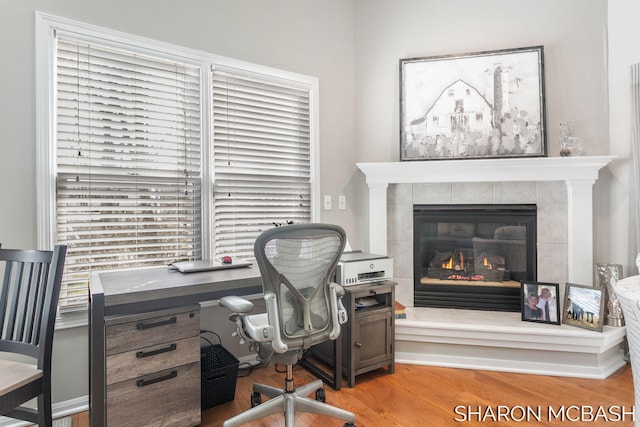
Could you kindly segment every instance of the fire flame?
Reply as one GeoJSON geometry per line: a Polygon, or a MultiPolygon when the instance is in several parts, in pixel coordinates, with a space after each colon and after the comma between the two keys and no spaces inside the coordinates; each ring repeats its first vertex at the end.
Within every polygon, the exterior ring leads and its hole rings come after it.
{"type": "Polygon", "coordinates": [[[491,264],[488,260],[486,256],[483,261],[483,266],[487,268],[488,270],[492,270],[492,268],[493,268],[491,264]]]}
{"type": "Polygon", "coordinates": [[[458,270],[464,270],[465,262],[464,256],[461,251],[457,255],[455,254],[450,257],[447,261],[440,264],[441,269],[458,270]]]}

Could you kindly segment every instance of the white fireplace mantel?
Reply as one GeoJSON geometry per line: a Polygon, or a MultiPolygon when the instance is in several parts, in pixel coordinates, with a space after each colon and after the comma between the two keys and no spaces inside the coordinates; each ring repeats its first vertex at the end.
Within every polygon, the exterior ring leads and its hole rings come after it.
{"type": "Polygon", "coordinates": [[[387,254],[387,188],[389,184],[418,183],[495,182],[529,181],[533,182],[552,181],[563,181],[567,184],[568,222],[568,280],[580,283],[591,283],[593,264],[593,213],[592,188],[598,177],[600,170],[613,160],[616,156],[585,156],[581,157],[550,157],[499,159],[482,159],[369,163],[357,163],[357,167],[364,173],[369,189],[369,207],[370,253],[387,254]]]}

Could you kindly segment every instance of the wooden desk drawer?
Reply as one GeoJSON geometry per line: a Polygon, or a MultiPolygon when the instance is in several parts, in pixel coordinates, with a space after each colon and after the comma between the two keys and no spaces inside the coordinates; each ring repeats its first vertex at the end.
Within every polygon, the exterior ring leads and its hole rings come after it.
{"type": "Polygon", "coordinates": [[[123,316],[110,319],[106,322],[106,355],[111,355],[132,350],[137,350],[147,347],[170,342],[199,335],[200,325],[199,308],[195,306],[193,310],[185,311],[183,307],[180,312],[168,310],[158,312],[146,313],[142,315],[123,316]]]}
{"type": "Polygon", "coordinates": [[[107,384],[111,384],[149,374],[176,366],[186,365],[200,360],[200,337],[194,337],[128,351],[107,356],[106,369],[107,384]]]}
{"type": "Polygon", "coordinates": [[[388,285],[362,285],[356,290],[349,288],[350,293],[352,294],[354,299],[357,299],[365,297],[373,297],[382,298],[379,302],[386,304],[385,295],[392,293],[392,286],[388,285]]]}
{"type": "Polygon", "coordinates": [[[201,421],[200,398],[200,363],[192,363],[156,373],[117,383],[107,386],[107,425],[111,427],[143,427],[147,426],[160,427],[186,427],[199,425],[201,421]]]}

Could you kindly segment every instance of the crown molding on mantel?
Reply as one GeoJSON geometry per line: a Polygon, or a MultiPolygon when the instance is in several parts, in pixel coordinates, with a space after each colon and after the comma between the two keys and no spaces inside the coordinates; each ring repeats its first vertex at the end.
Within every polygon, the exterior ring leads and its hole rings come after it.
{"type": "Polygon", "coordinates": [[[377,254],[387,255],[387,188],[389,184],[418,183],[495,182],[529,181],[533,182],[554,181],[565,181],[567,188],[568,222],[568,279],[574,283],[592,284],[593,258],[593,203],[592,188],[598,177],[599,171],[611,162],[617,156],[579,156],[577,157],[553,157],[453,160],[368,163],[356,163],[357,167],[364,173],[369,190],[369,252],[377,254]]]}
{"type": "Polygon", "coordinates": [[[579,156],[577,157],[550,157],[491,159],[385,162],[357,163],[357,167],[365,174],[367,185],[382,184],[413,183],[474,182],[533,181],[569,181],[584,180],[593,181],[597,180],[599,171],[617,157],[615,156],[579,156]]]}

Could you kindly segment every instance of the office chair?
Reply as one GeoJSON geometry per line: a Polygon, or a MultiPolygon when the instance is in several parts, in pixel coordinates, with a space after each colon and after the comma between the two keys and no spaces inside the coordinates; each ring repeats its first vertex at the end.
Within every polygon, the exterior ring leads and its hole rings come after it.
{"type": "Polygon", "coordinates": [[[0,249],[0,273],[3,277],[0,287],[0,353],[15,354],[21,355],[19,361],[0,359],[0,415],[35,423],[42,427],[52,427],[51,386],[51,365],[53,336],[64,263],[66,255],[66,246],[55,246],[54,251],[0,249]],[[37,397],[37,410],[22,406],[22,404],[37,397]],[[21,356],[33,358],[33,362],[21,356]]]}
{"type": "Polygon", "coordinates": [[[257,352],[259,361],[266,364],[277,364],[286,365],[285,389],[254,383],[251,399],[252,408],[224,422],[223,427],[237,426],[275,413],[284,413],[286,427],[294,427],[295,411],[326,415],[347,421],[345,427],[355,427],[355,416],[350,412],[324,403],[325,397],[322,380],[318,380],[298,388],[294,388],[293,367],[301,358],[305,350],[316,344],[339,337],[341,324],[347,322],[346,312],[340,300],[345,291],[331,280],[346,241],[344,230],[338,226],[325,224],[295,224],[268,229],[255,240],[254,253],[262,276],[266,313],[252,315],[253,306],[251,302],[236,296],[223,297],[218,304],[234,312],[229,318],[236,323],[241,342],[248,341],[251,350],[257,352]],[[261,403],[261,394],[270,397],[268,401],[261,403]],[[305,397],[315,391],[315,400],[305,397]]]}

